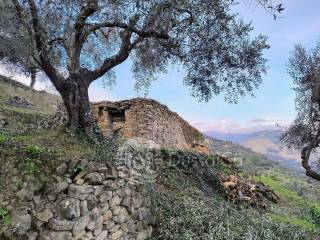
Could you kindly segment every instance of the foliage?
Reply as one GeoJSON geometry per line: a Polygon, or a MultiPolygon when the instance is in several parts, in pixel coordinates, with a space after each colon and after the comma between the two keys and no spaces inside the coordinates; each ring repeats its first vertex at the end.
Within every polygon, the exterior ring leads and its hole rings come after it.
{"type": "Polygon", "coordinates": [[[10,214],[8,210],[4,208],[0,208],[0,224],[9,225],[11,224],[12,220],[10,214]]]}
{"type": "Polygon", "coordinates": [[[295,217],[296,216],[286,216],[274,214],[268,214],[269,217],[275,221],[278,222],[286,224],[288,224],[303,228],[304,229],[310,229],[308,230],[316,229],[316,225],[307,220],[307,219],[295,217]]]}
{"type": "Polygon", "coordinates": [[[313,220],[316,224],[320,224],[320,204],[313,204],[310,208],[310,212],[313,220]]]}
{"type": "Polygon", "coordinates": [[[0,10],[1,14],[0,21],[0,61],[8,67],[13,67],[15,71],[19,71],[23,73],[27,76],[31,76],[32,80],[31,85],[33,89],[33,87],[36,76],[36,74],[39,69],[39,67],[32,57],[32,53],[34,50],[34,46],[32,45],[27,33],[22,27],[19,27],[18,20],[17,18],[13,18],[13,15],[8,11],[4,10],[6,5],[9,1],[4,0],[0,2],[0,10]],[[12,26],[15,26],[15,29],[12,29],[12,26]]]}
{"type": "Polygon", "coordinates": [[[106,137],[108,138],[105,138],[100,142],[96,144],[93,144],[92,147],[95,153],[94,153],[96,157],[97,158],[104,161],[111,161],[111,162],[116,160],[116,155],[120,146],[123,142],[123,139],[120,137],[110,138],[106,137]]]}
{"type": "Polygon", "coordinates": [[[8,139],[8,137],[6,135],[2,134],[0,134],[0,144],[4,144],[8,139]]]}
{"type": "Polygon", "coordinates": [[[24,152],[26,152],[29,157],[33,158],[50,157],[56,154],[56,152],[51,150],[47,148],[40,147],[35,145],[29,145],[23,148],[24,152]]]}
{"type": "Polygon", "coordinates": [[[236,174],[240,171],[239,170],[236,166],[231,164],[231,165],[226,164],[216,158],[215,157],[214,166],[214,171],[218,172],[222,172],[227,175],[238,175],[236,174]]]}
{"type": "Polygon", "coordinates": [[[38,165],[39,164],[34,161],[34,160],[28,158],[21,162],[19,166],[19,169],[24,173],[28,175],[33,175],[39,173],[40,173],[40,169],[38,165]]]}
{"type": "Polygon", "coordinates": [[[320,102],[320,83],[319,79],[320,73],[320,42],[319,40],[315,48],[308,51],[301,45],[296,45],[289,60],[288,69],[289,74],[293,80],[296,97],[295,101],[296,105],[297,115],[294,121],[281,138],[284,143],[289,147],[295,148],[301,151],[302,165],[306,170],[307,175],[320,181],[320,173],[318,173],[311,168],[309,161],[312,152],[316,152],[320,145],[320,130],[319,126],[320,102]]]}
{"type": "Polygon", "coordinates": [[[258,176],[254,177],[254,179],[260,181],[268,186],[272,189],[279,195],[281,199],[286,200],[289,204],[302,205],[304,204],[304,201],[302,197],[298,195],[298,193],[288,188],[288,186],[284,185],[284,182],[276,176],[275,175],[271,176],[261,175],[263,176],[258,176]]]}

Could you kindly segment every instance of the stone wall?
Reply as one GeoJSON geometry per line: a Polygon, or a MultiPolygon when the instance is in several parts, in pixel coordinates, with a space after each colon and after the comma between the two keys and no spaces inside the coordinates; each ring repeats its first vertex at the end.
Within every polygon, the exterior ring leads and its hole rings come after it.
{"type": "Polygon", "coordinates": [[[155,223],[150,211],[150,203],[147,196],[145,196],[145,187],[137,181],[130,175],[130,171],[124,167],[111,167],[107,164],[94,161],[81,160],[83,161],[72,161],[68,163],[64,163],[57,168],[56,182],[45,188],[36,186],[31,184],[17,192],[17,200],[15,207],[11,206],[13,218],[13,227],[8,228],[2,236],[0,233],[0,239],[56,240],[130,240],[144,240],[151,236],[152,230],[151,224],[155,223]],[[76,171],[81,166],[84,170],[80,171],[76,171]]]}
{"type": "Polygon", "coordinates": [[[92,114],[103,132],[107,136],[112,136],[116,134],[120,134],[125,138],[132,138],[139,139],[143,143],[149,141],[151,141],[163,148],[169,148],[185,150],[194,150],[207,153],[208,151],[203,135],[196,129],[191,126],[176,113],[172,112],[166,106],[161,104],[154,100],[148,99],[137,98],[135,99],[127,100],[116,102],[106,102],[108,101],[93,103],[92,114]]]}
{"type": "Polygon", "coordinates": [[[157,182],[162,173],[169,168],[175,168],[193,175],[197,180],[201,189],[209,194],[213,192],[214,181],[215,177],[210,164],[208,155],[195,152],[189,152],[152,148],[139,144],[136,140],[131,139],[122,143],[118,148],[114,162],[100,162],[93,159],[77,159],[67,160],[58,166],[53,174],[53,181],[48,184],[37,184],[30,182],[26,182],[26,186],[16,192],[16,199],[5,200],[4,193],[0,193],[0,206],[9,210],[12,216],[12,223],[3,229],[0,228],[0,239],[8,240],[16,239],[41,240],[145,240],[155,234],[152,227],[157,226],[157,210],[152,207],[150,198],[153,184],[157,182]]]}

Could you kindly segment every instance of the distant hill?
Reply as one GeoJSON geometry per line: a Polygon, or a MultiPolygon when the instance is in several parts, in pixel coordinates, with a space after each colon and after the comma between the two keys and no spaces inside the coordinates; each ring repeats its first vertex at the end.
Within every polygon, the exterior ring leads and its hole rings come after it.
{"type": "Polygon", "coordinates": [[[287,147],[282,146],[280,140],[281,130],[265,130],[247,134],[242,134],[234,133],[236,134],[226,133],[228,134],[211,131],[206,133],[208,136],[228,141],[231,141],[251,150],[254,152],[262,154],[268,158],[276,161],[280,163],[281,165],[298,170],[302,170],[300,163],[300,153],[296,150],[285,148],[287,147]]]}
{"type": "Polygon", "coordinates": [[[215,154],[223,155],[229,157],[235,161],[239,167],[243,168],[247,173],[255,173],[261,170],[265,171],[266,170],[276,166],[279,164],[277,161],[272,160],[261,154],[253,151],[238,144],[230,141],[221,140],[212,138],[208,138],[209,145],[209,149],[210,153],[215,154]]]}
{"type": "Polygon", "coordinates": [[[212,138],[217,139],[223,140],[226,141],[231,141],[235,143],[238,143],[245,137],[249,135],[245,133],[226,133],[215,131],[214,130],[212,131],[205,132],[206,135],[212,138]]]}

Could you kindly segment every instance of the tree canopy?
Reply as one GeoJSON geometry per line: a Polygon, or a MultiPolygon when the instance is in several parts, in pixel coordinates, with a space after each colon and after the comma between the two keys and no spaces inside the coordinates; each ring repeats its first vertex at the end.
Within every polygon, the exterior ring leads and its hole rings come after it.
{"type": "Polygon", "coordinates": [[[2,28],[0,32],[2,36],[19,37],[16,33],[23,33],[23,38],[27,40],[29,48],[36,50],[31,52],[33,59],[47,75],[62,96],[72,124],[87,125],[88,119],[83,115],[88,115],[88,101],[87,90],[90,84],[97,79],[104,76],[110,80],[114,79],[113,69],[130,57],[132,61],[132,68],[138,88],[148,86],[158,72],[165,72],[168,66],[175,64],[181,65],[185,71],[184,83],[191,88],[192,94],[202,100],[208,101],[215,95],[223,93],[227,101],[236,102],[239,96],[244,96],[253,92],[261,82],[262,76],[266,71],[265,60],[263,56],[263,50],[267,49],[266,37],[262,35],[251,38],[252,26],[244,22],[239,15],[234,13],[230,10],[236,3],[232,0],[184,0],[180,1],[170,0],[131,1],[123,0],[4,0],[3,9],[15,19],[8,27],[2,28]]]}
{"type": "Polygon", "coordinates": [[[297,116],[293,123],[283,135],[282,139],[285,144],[301,151],[302,165],[306,170],[306,174],[320,181],[320,174],[319,174],[311,168],[309,161],[311,154],[316,152],[320,146],[320,42],[319,40],[315,48],[308,51],[301,45],[296,45],[289,60],[288,69],[289,74],[293,80],[296,97],[295,101],[296,103],[297,116]]]}

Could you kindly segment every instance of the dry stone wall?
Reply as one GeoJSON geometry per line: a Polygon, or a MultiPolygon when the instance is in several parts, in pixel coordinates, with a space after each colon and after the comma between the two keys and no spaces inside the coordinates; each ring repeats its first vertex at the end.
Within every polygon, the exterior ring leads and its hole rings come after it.
{"type": "Polygon", "coordinates": [[[88,163],[86,160],[78,161],[74,160],[70,162],[64,163],[57,168],[57,181],[45,189],[40,189],[33,185],[29,185],[16,193],[17,197],[16,208],[12,208],[13,222],[12,227],[5,232],[3,238],[8,239],[49,240],[143,240],[151,236],[152,232],[151,225],[155,223],[150,211],[150,203],[145,193],[144,186],[132,177],[129,170],[124,167],[111,167],[107,164],[92,161],[88,163]],[[82,166],[85,170],[77,172],[78,166],[82,166]]]}
{"type": "Polygon", "coordinates": [[[92,114],[103,132],[107,136],[112,136],[116,134],[120,134],[125,138],[132,138],[139,139],[143,143],[151,141],[163,148],[169,148],[185,150],[194,150],[207,153],[208,151],[203,135],[196,129],[191,126],[176,113],[169,110],[167,106],[161,104],[154,100],[138,98],[134,99],[115,102],[106,102],[108,101],[93,103],[92,114]]]}
{"type": "Polygon", "coordinates": [[[32,182],[27,182],[22,189],[17,191],[15,199],[6,199],[4,193],[0,193],[0,206],[9,210],[12,217],[12,223],[3,229],[0,228],[0,239],[9,240],[26,240],[116,240],[145,240],[156,234],[153,228],[158,224],[157,214],[151,203],[152,186],[167,168],[175,168],[191,174],[200,181],[200,188],[209,194],[213,192],[214,181],[215,177],[211,170],[212,166],[208,155],[195,152],[187,152],[154,148],[139,144],[136,140],[131,139],[120,144],[113,162],[102,162],[92,159],[74,159],[66,161],[58,166],[52,176],[53,181],[48,184],[36,184],[32,182]]]}

